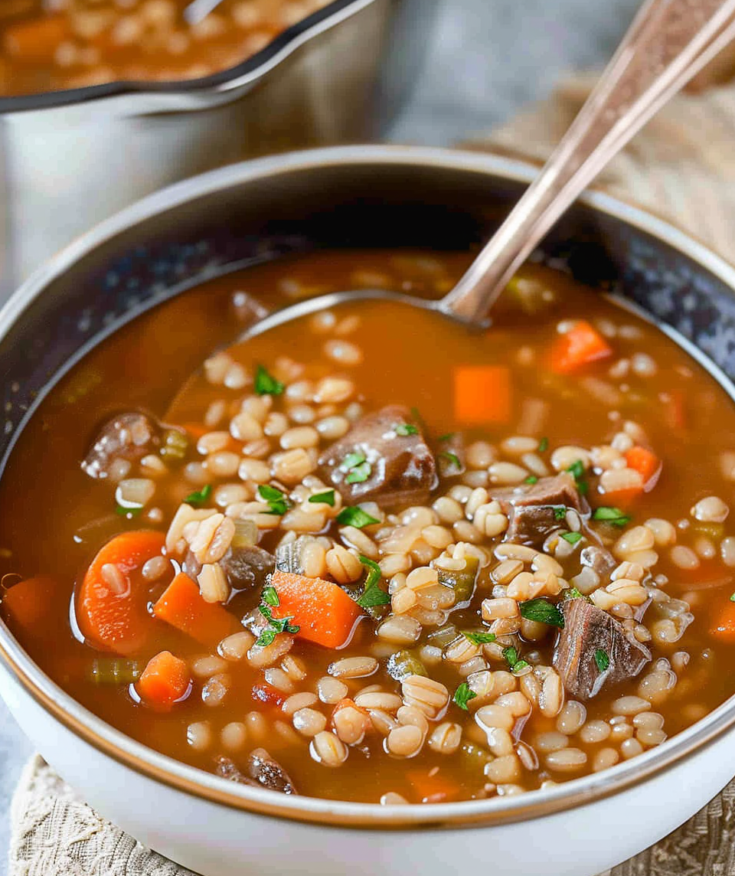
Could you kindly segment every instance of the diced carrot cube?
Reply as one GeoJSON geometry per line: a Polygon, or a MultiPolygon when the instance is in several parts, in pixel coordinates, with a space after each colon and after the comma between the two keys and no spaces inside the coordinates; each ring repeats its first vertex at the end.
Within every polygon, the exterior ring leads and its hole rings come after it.
{"type": "Polygon", "coordinates": [[[159,708],[169,708],[176,702],[186,697],[191,685],[191,678],[187,664],[182,659],[176,657],[168,651],[162,651],[150,660],[136,684],[136,688],[141,698],[146,704],[159,708]]]}
{"type": "Polygon", "coordinates": [[[455,420],[465,425],[476,425],[490,423],[506,423],[510,420],[512,408],[512,389],[510,371],[506,366],[459,366],[454,369],[455,420]]]}

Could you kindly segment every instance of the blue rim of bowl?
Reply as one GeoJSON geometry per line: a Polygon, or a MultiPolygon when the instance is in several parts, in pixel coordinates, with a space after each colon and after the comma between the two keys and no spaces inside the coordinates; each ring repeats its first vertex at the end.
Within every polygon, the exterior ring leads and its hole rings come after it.
{"type": "Polygon", "coordinates": [[[24,95],[0,97],[0,113],[9,114],[76,105],[127,95],[142,95],[168,97],[191,93],[220,93],[232,91],[260,77],[283,60],[301,44],[342,21],[374,2],[376,0],[334,0],[281,32],[261,50],[234,66],[202,78],[160,82],[150,82],[135,80],[121,80],[78,88],[24,95]]]}
{"type": "MultiPolygon", "coordinates": [[[[333,827],[388,830],[477,828],[526,821],[568,810],[618,794],[677,767],[683,759],[715,742],[735,726],[735,696],[729,698],[705,717],[661,745],[610,769],[566,782],[555,787],[504,798],[449,803],[393,806],[288,796],[235,784],[180,762],[140,744],[87,710],[43,673],[0,620],[0,662],[10,675],[42,708],[83,741],[119,763],[174,790],[218,804],[262,815],[333,827]]],[[[0,341],[32,301],[71,265],[106,241],[165,210],[236,185],[266,177],[339,166],[408,166],[474,172],[528,185],[539,170],[531,165],[503,157],[444,149],[394,146],[345,146],[304,151],[232,165],[180,182],[138,201],[80,237],[33,274],[0,310],[0,341]]],[[[582,204],[664,242],[704,268],[735,292],[735,268],[684,232],[661,219],[600,192],[587,192],[579,199],[582,204]]],[[[732,396],[735,391],[727,377],[694,346],[684,344],[732,396]]],[[[722,784],[731,778],[729,770],[722,784]]]]}

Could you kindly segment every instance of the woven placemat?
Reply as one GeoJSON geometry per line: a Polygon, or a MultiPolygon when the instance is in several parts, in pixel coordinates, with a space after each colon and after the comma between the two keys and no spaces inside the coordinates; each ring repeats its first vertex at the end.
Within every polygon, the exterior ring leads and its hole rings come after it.
{"type": "MultiPolygon", "coordinates": [[[[726,85],[676,97],[610,165],[596,185],[627,201],[633,201],[673,222],[730,260],[735,260],[735,161],[732,156],[735,139],[735,85],[726,85]]],[[[193,874],[149,850],[99,816],[65,784],[41,758],[36,757],[26,766],[13,800],[9,876],[189,876],[193,874]]],[[[603,876],[735,876],[735,782],[704,809],[658,844],[603,876]]],[[[479,138],[464,146],[523,157],[540,162],[545,159],[586,98],[594,77],[577,77],[564,82],[549,101],[521,115],[486,138],[479,138]]]]}

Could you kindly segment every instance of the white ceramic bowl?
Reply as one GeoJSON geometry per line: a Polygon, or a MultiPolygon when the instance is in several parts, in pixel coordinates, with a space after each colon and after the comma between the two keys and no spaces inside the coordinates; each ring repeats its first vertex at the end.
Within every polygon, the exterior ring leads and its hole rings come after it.
{"type": "MultiPolygon", "coordinates": [[[[432,874],[488,870],[497,876],[592,876],[653,844],[707,803],[735,774],[729,753],[735,740],[735,703],[730,700],[686,731],[642,755],[608,771],[521,796],[452,804],[392,807],[292,797],[236,785],[167,758],[124,736],[76,703],[40,671],[0,623],[0,693],[38,750],[98,811],[150,847],[206,876],[225,876],[249,870],[268,876],[296,870],[304,874],[405,876],[410,871],[432,874]]],[[[112,327],[181,288],[182,275],[190,284],[269,247],[288,250],[299,229],[320,243],[415,243],[459,245],[481,237],[534,174],[532,168],[504,160],[466,153],[394,147],[350,147],[289,155],[227,168],[179,184],[132,206],[65,250],[24,285],[0,314],[0,370],[5,376],[5,453],[10,452],[24,421],[24,403],[53,384],[47,375],[60,373],[109,328],[109,313],[116,314],[112,327]],[[139,280],[153,256],[165,266],[147,286],[139,280]],[[106,281],[112,271],[117,278],[114,292],[106,281]]],[[[546,244],[547,252],[583,274],[620,265],[621,286],[670,321],[685,327],[699,308],[717,309],[717,332],[703,324],[693,338],[729,368],[735,321],[735,271],[700,245],[659,220],[607,197],[592,193],[575,209],[546,244]],[[687,324],[680,318],[679,298],[686,301],[687,324]]]]}

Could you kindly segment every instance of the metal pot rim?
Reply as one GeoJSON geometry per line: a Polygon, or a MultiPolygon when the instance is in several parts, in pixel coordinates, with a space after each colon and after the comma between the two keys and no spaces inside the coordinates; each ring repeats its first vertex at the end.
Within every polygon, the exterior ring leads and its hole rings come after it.
{"type": "MultiPolygon", "coordinates": [[[[373,829],[428,829],[474,827],[525,821],[570,809],[611,796],[679,766],[682,759],[709,745],[735,726],[735,696],[729,699],[694,725],[657,747],[612,769],[567,782],[556,787],[513,797],[455,803],[389,807],[301,797],[287,797],[263,790],[236,785],[158,753],[133,740],[89,712],[47,677],[22,649],[4,623],[0,622],[0,660],[13,679],[44,709],[86,743],[138,773],[193,796],[259,814],[333,826],[373,829]]],[[[338,166],[406,166],[480,173],[526,184],[538,173],[534,166],[502,157],[434,148],[390,146],[348,146],[305,151],[228,166],[173,185],[142,200],[102,223],[66,248],[28,279],[0,311],[0,342],[28,305],[53,281],[97,246],[158,213],[237,184],[294,172],[338,166]]],[[[661,219],[603,193],[587,192],[580,200],[587,207],[621,221],[669,245],[735,290],[735,268],[680,230],[661,219]]]]}
{"type": "Polygon", "coordinates": [[[196,111],[232,101],[280,64],[298,48],[320,34],[349,18],[377,0],[333,0],[328,4],[280,33],[264,48],[235,66],[202,78],[170,82],[116,81],[79,88],[25,95],[0,97],[0,112],[3,116],[74,106],[97,112],[125,115],[137,115],[164,112],[196,111]]]}

